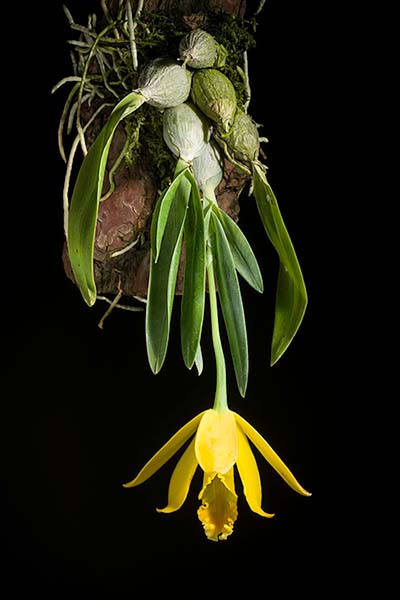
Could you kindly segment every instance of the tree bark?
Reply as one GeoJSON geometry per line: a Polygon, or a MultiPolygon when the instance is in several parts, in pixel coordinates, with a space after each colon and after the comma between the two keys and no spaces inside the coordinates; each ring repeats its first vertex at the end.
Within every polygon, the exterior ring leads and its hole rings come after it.
{"type": "MultiPolygon", "coordinates": [[[[94,254],[95,277],[98,294],[117,294],[122,292],[123,296],[145,298],[147,294],[150,255],[149,242],[149,232],[152,213],[158,193],[156,179],[151,169],[137,164],[130,167],[123,165],[115,175],[115,191],[104,201],[100,203],[97,223],[94,254]]],[[[158,11],[163,11],[175,17],[178,27],[184,26],[188,30],[198,27],[203,21],[206,13],[223,11],[242,18],[245,14],[246,0],[144,0],[143,14],[158,11]]],[[[219,204],[233,219],[238,220],[239,210],[239,195],[250,178],[225,159],[224,176],[216,191],[217,200],[219,204]]],[[[111,146],[108,165],[112,165],[121,151],[126,139],[123,129],[118,127],[111,146]]],[[[74,282],[66,245],[64,243],[63,258],[64,268],[67,276],[74,282]]],[[[107,0],[106,4],[111,14],[115,13],[118,8],[119,0],[107,0]]],[[[178,273],[176,293],[182,293],[182,263],[178,273]]],[[[89,135],[88,140],[91,144],[102,125],[98,123],[94,127],[91,140],[89,135]]],[[[133,5],[133,14],[135,14],[137,1],[133,5]]]]}

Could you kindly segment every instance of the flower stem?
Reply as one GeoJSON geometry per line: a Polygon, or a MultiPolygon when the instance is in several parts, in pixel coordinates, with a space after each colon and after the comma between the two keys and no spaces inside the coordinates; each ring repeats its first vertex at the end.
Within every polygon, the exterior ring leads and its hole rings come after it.
{"type": "Polygon", "coordinates": [[[216,390],[213,409],[218,412],[222,412],[228,409],[227,399],[226,382],[226,367],[220,334],[219,327],[218,309],[214,273],[212,252],[209,245],[207,248],[207,270],[210,306],[211,320],[212,338],[215,356],[217,377],[216,378],[216,390]]]}

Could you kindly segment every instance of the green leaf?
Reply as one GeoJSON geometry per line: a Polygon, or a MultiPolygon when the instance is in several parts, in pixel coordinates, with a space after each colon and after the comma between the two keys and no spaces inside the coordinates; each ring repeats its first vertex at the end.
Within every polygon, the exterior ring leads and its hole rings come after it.
{"type": "Polygon", "coordinates": [[[280,212],[276,198],[267,180],[261,164],[253,163],[253,179],[254,193],[259,213],[265,229],[279,256],[280,262],[276,296],[275,315],[271,354],[271,365],[275,364],[283,354],[293,339],[303,319],[307,304],[307,293],[301,269],[292,243],[280,212]]]}
{"type": "Polygon", "coordinates": [[[197,370],[199,376],[200,376],[203,370],[203,358],[201,349],[201,345],[199,344],[196,355],[195,359],[195,363],[197,370]]]}
{"type": "Polygon", "coordinates": [[[176,194],[183,176],[184,176],[189,166],[186,162],[181,159],[178,159],[173,180],[162,196],[158,217],[156,223],[155,234],[153,238],[153,250],[156,262],[158,260],[161,244],[164,232],[172,202],[176,194]]]}
{"type": "MultiPolygon", "coordinates": [[[[175,293],[177,274],[181,252],[185,218],[190,195],[191,187],[189,182],[184,177],[179,186],[169,212],[159,255],[157,263],[154,259],[154,254],[151,249],[149,284],[146,309],[146,321],[145,326],[147,351],[150,367],[155,374],[159,372],[164,362],[168,346],[171,317],[175,293]]],[[[159,200],[152,222],[151,235],[155,235],[156,224],[161,200],[159,200]]]]}
{"type": "Polygon", "coordinates": [[[242,396],[245,396],[248,378],[248,350],[246,324],[240,289],[234,261],[227,237],[221,224],[213,211],[210,220],[210,237],[212,254],[215,262],[215,270],[218,292],[231,352],[238,388],[242,396]]]}
{"type": "Polygon", "coordinates": [[[93,257],[96,225],[98,212],[98,206],[101,196],[107,160],[112,138],[116,128],[123,119],[142,105],[145,99],[142,95],[132,92],[123,98],[114,108],[108,120],[92,145],[83,161],[79,171],[73,193],[69,210],[68,231],[68,253],[76,282],[86,303],[91,306],[96,302],[96,287],[94,277],[94,270],[93,257]]]}
{"type": "Polygon", "coordinates": [[[190,369],[195,361],[200,341],[204,315],[205,297],[206,250],[203,208],[197,183],[191,173],[187,171],[186,179],[191,187],[191,194],[185,222],[184,234],[185,244],[185,265],[183,285],[183,293],[181,307],[181,344],[183,358],[186,366],[190,369]]]}
{"type": "Polygon", "coordinates": [[[231,217],[216,205],[213,208],[222,225],[230,246],[236,268],[243,278],[257,291],[263,293],[263,282],[261,273],[255,256],[248,241],[240,228],[231,217]]]}

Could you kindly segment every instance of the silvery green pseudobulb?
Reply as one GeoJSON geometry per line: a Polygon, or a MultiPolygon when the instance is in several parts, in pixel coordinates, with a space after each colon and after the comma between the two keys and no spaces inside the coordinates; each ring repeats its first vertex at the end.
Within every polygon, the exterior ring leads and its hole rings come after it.
{"type": "Polygon", "coordinates": [[[166,108],[178,105],[185,101],[189,97],[191,82],[191,73],[176,61],[166,58],[157,58],[146,65],[139,76],[137,91],[143,95],[148,103],[153,106],[159,108],[166,108]]]}
{"type": "Polygon", "coordinates": [[[229,132],[232,126],[237,104],[235,90],[231,82],[223,73],[216,69],[209,68],[199,70],[194,73],[192,79],[191,97],[193,101],[207,117],[214,122],[223,134],[229,132]]]}
{"type": "Polygon", "coordinates": [[[235,158],[247,163],[257,160],[259,152],[259,137],[257,127],[251,117],[238,107],[233,122],[232,128],[228,136],[224,137],[224,140],[235,158]]]}
{"type": "Polygon", "coordinates": [[[179,49],[180,58],[184,61],[184,63],[193,68],[199,69],[213,66],[217,60],[218,50],[218,44],[212,35],[205,31],[200,29],[196,29],[185,35],[180,42],[179,49]]]}
{"type": "Polygon", "coordinates": [[[192,162],[194,158],[200,154],[209,138],[209,124],[207,120],[195,106],[190,103],[182,103],[180,105],[166,109],[163,114],[163,137],[165,142],[174,155],[181,158],[187,162],[192,162]]]}
{"type": "Polygon", "coordinates": [[[207,195],[213,196],[215,188],[219,185],[223,177],[223,159],[219,147],[212,140],[204,146],[202,151],[193,161],[192,167],[194,176],[200,188],[207,195]]]}

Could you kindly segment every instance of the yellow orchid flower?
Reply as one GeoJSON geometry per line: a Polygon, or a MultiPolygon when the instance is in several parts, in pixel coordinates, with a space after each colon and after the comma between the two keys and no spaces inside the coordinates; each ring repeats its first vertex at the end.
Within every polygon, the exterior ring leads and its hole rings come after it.
{"type": "Polygon", "coordinates": [[[251,510],[264,517],[274,517],[261,508],[262,495],[260,477],[257,464],[248,440],[249,439],[274,469],[278,472],[288,485],[301,495],[308,496],[312,495],[300,485],[291,472],[263,437],[242,417],[226,407],[224,410],[209,409],[199,414],[181,428],[146,464],[135,478],[123,486],[128,488],[137,486],[145,481],[159,469],[195,434],[192,440],[180,458],[173,472],[169,486],[167,506],[156,511],[170,513],[179,509],[186,499],[192,479],[198,466],[204,471],[203,486],[199,495],[202,504],[198,510],[198,516],[203,525],[207,538],[214,541],[225,540],[233,532],[233,525],[237,517],[237,497],[234,484],[234,464],[237,468],[243,485],[244,494],[251,510]]]}

